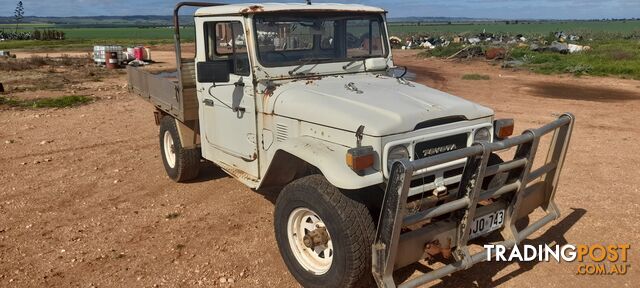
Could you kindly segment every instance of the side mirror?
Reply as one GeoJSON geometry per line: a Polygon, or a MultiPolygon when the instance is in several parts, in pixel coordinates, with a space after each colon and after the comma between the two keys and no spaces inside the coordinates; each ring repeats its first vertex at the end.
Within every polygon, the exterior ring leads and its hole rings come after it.
{"type": "Polygon", "coordinates": [[[408,69],[406,66],[403,66],[399,67],[393,67],[388,70],[389,77],[390,76],[396,78],[402,78],[408,73],[408,69]]]}
{"type": "Polygon", "coordinates": [[[197,62],[197,81],[200,83],[205,83],[230,82],[230,69],[228,60],[222,61],[197,62]]]}
{"type": "Polygon", "coordinates": [[[388,59],[382,58],[368,58],[364,61],[365,65],[365,69],[368,71],[384,70],[388,69],[387,60],[388,59]]]}
{"type": "Polygon", "coordinates": [[[405,65],[401,67],[393,67],[387,70],[388,76],[409,81],[416,81],[417,77],[415,73],[408,71],[408,69],[405,65]]]}

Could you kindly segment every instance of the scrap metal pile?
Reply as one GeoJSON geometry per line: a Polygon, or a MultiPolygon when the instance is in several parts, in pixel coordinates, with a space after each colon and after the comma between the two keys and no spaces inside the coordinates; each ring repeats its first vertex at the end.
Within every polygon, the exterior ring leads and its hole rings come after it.
{"type": "Polygon", "coordinates": [[[541,37],[534,39],[528,39],[523,34],[513,35],[507,35],[488,33],[483,32],[475,35],[467,36],[456,35],[452,37],[438,36],[413,36],[407,37],[403,40],[395,36],[390,37],[391,44],[395,48],[404,49],[435,49],[439,47],[447,47],[453,44],[461,47],[460,51],[449,58],[461,58],[486,55],[488,59],[501,59],[503,58],[507,48],[517,47],[522,48],[528,48],[532,51],[542,52],[547,51],[565,54],[583,52],[591,49],[592,47],[574,44],[584,39],[577,35],[568,35],[563,32],[559,32],[553,33],[552,37],[541,37]]]}

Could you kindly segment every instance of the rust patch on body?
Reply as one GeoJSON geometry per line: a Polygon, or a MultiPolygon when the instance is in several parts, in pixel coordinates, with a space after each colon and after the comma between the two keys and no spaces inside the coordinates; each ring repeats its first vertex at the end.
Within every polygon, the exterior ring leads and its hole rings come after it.
{"type": "Polygon", "coordinates": [[[432,259],[439,254],[446,259],[450,259],[452,255],[451,243],[450,238],[447,244],[443,245],[437,240],[434,241],[425,245],[425,249],[426,255],[428,259],[432,259]]]}
{"type": "Polygon", "coordinates": [[[259,5],[253,5],[251,6],[250,6],[241,10],[241,13],[258,12],[263,12],[264,10],[263,6],[259,5]]]}

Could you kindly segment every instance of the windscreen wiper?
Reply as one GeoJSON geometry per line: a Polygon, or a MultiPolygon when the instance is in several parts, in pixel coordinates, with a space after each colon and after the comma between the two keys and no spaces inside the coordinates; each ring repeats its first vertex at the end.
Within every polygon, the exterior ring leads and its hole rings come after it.
{"type": "Polygon", "coordinates": [[[314,61],[320,61],[333,60],[333,58],[303,58],[298,61],[302,61],[303,62],[287,73],[291,76],[294,76],[298,70],[314,61]]]}
{"type": "Polygon", "coordinates": [[[344,70],[346,70],[351,66],[357,62],[361,61],[369,57],[365,56],[361,56],[359,57],[353,57],[350,59],[355,59],[346,64],[341,68],[344,70]]]}

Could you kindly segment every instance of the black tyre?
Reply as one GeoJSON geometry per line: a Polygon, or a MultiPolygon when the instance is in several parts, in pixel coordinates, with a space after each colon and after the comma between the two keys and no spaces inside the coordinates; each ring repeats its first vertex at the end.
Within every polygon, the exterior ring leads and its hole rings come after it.
{"type": "Polygon", "coordinates": [[[169,116],[166,116],[161,119],[159,136],[162,160],[166,171],[170,178],[177,182],[182,182],[194,179],[198,176],[200,165],[200,149],[184,149],[180,140],[175,119],[169,116]]]}
{"type": "MultiPolygon", "coordinates": [[[[508,177],[508,173],[503,172],[498,174],[487,177],[484,179],[482,188],[486,190],[489,189],[498,188],[503,186],[506,184],[508,177]]],[[[504,162],[496,153],[491,153],[488,162],[488,166],[504,163],[504,162]]]]}
{"type": "Polygon", "coordinates": [[[281,254],[290,272],[303,287],[368,287],[375,286],[371,272],[371,246],[373,242],[375,230],[373,221],[366,206],[348,197],[340,190],[332,185],[321,175],[311,175],[297,180],[287,185],[280,194],[275,205],[275,236],[281,254]]]}

